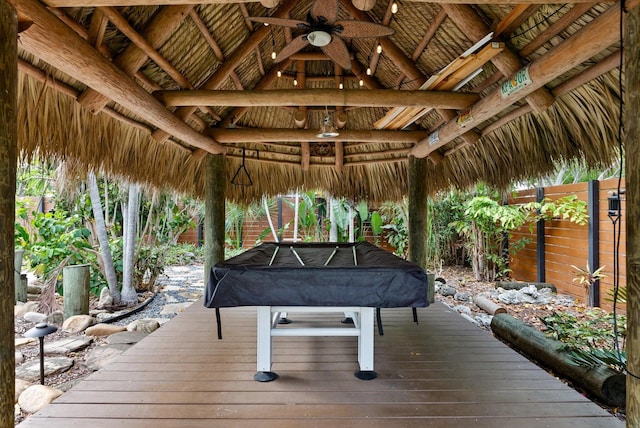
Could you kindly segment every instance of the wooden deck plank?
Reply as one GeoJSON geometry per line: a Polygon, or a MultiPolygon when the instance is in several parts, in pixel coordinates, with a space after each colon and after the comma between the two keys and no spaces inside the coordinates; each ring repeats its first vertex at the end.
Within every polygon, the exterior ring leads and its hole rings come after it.
{"type": "MultiPolygon", "coordinates": [[[[468,418],[457,417],[445,418],[384,418],[380,419],[366,418],[329,418],[312,420],[308,419],[295,419],[283,418],[275,420],[258,419],[252,418],[243,420],[219,418],[215,419],[215,428],[299,428],[303,426],[307,428],[332,428],[346,426],[353,428],[375,427],[394,428],[461,428],[465,427],[482,428],[539,428],[543,427],[556,428],[601,428],[624,427],[624,424],[612,425],[611,421],[602,418],[582,417],[570,418],[534,418],[518,417],[480,418],[476,417],[468,418]]],[[[212,428],[212,419],[175,418],[156,420],[147,419],[89,418],[68,417],[65,421],[66,425],[51,425],[56,422],[46,418],[30,419],[29,426],[35,428],[50,428],[54,426],[104,428],[111,428],[115,427],[126,428],[212,428]]]]}
{"type": "MultiPolygon", "coordinates": [[[[134,427],[138,428],[191,427],[333,427],[337,426],[362,427],[507,427],[530,428],[539,427],[570,428],[623,427],[623,423],[519,354],[440,304],[419,310],[419,324],[413,323],[410,309],[383,310],[384,336],[375,336],[375,367],[380,377],[370,382],[357,380],[352,373],[357,370],[357,339],[350,337],[275,337],[273,370],[281,376],[275,382],[261,383],[252,380],[256,365],[256,308],[223,308],[223,341],[216,340],[214,312],[197,303],[130,349],[103,370],[93,374],[48,406],[22,423],[20,427],[134,427]]],[[[317,321],[339,326],[340,316],[290,314],[298,325],[317,321]]]]}

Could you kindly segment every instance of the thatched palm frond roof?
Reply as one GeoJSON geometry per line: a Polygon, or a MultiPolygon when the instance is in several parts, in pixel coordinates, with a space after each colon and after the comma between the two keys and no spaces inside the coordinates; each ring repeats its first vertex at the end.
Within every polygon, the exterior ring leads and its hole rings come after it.
{"type": "Polygon", "coordinates": [[[569,4],[487,4],[463,5],[400,1],[397,14],[390,14],[391,1],[378,0],[372,9],[362,12],[349,0],[339,1],[339,19],[366,20],[390,26],[396,33],[384,39],[356,38],[347,41],[352,60],[351,70],[343,70],[312,46],[277,65],[270,54],[281,51],[298,31],[251,22],[246,17],[279,16],[305,20],[312,1],[284,0],[270,10],[257,2],[241,3],[219,0],[192,5],[141,5],[133,0],[9,0],[22,17],[35,21],[32,27],[19,35],[19,144],[24,153],[60,157],[79,170],[93,168],[149,184],[203,196],[204,155],[225,150],[229,182],[244,157],[253,187],[226,186],[229,199],[246,201],[299,188],[321,188],[335,195],[379,201],[399,199],[407,193],[407,160],[409,155],[428,156],[426,187],[432,192],[452,186],[464,188],[480,180],[499,186],[549,173],[559,161],[583,159],[590,168],[609,165],[617,155],[619,86],[618,71],[617,3],[569,4]],[[375,106],[349,105],[347,94],[375,89],[390,92],[418,89],[423,85],[458,108],[427,108],[412,120],[392,119],[391,112],[409,116],[414,99],[406,96],[406,108],[394,108],[385,92],[376,92],[375,106]],[[299,105],[276,105],[276,99],[251,105],[251,94],[268,90],[305,89],[335,92],[341,83],[345,96],[328,105],[317,105],[311,92],[299,105]],[[278,137],[274,130],[320,129],[327,111],[333,124],[346,118],[341,134],[367,131],[367,140],[302,141],[278,137]],[[238,91],[237,103],[184,106],[160,105],[174,94],[191,96],[193,88],[210,90],[213,101],[217,91],[238,91]],[[500,97],[500,86],[528,63],[538,89],[527,96],[500,97]],[[258,129],[274,141],[247,137],[247,141],[224,142],[221,135],[231,136],[245,129],[258,129]],[[446,68],[450,74],[434,88],[426,81],[446,68]],[[459,57],[489,31],[495,32],[464,59],[459,57]],[[404,138],[408,131],[423,131],[422,138],[404,138]],[[386,129],[394,129],[403,138],[389,139],[386,129]],[[479,96],[457,100],[453,91],[479,96]],[[471,120],[467,128],[458,128],[459,118],[471,120]],[[490,59],[479,60],[489,49],[496,49],[490,59]],[[448,81],[469,79],[460,88],[448,81]],[[378,43],[385,48],[377,54],[378,43]]]}

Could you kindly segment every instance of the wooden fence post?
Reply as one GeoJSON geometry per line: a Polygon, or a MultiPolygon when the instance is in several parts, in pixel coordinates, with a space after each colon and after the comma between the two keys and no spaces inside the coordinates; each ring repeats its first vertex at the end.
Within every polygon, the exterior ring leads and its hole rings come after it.
{"type": "MultiPolygon", "coordinates": [[[[409,160],[409,202],[408,207],[409,215],[408,223],[409,245],[409,260],[415,263],[423,269],[427,270],[426,263],[427,253],[426,249],[427,241],[427,203],[426,180],[426,170],[427,158],[416,158],[410,155],[409,160]]],[[[430,283],[427,295],[431,298],[433,291],[430,283]]]]}
{"type": "Polygon", "coordinates": [[[625,12],[624,42],[625,72],[624,109],[624,123],[626,131],[624,145],[626,157],[626,190],[627,270],[627,367],[629,374],[627,378],[627,404],[626,409],[627,427],[640,427],[640,237],[640,123],[637,116],[640,109],[640,6],[625,12]]]}
{"type": "MultiPolygon", "coordinates": [[[[536,226],[537,258],[537,282],[541,283],[546,282],[545,248],[545,221],[546,220],[542,219],[538,221],[536,226]]],[[[536,202],[542,202],[544,198],[544,188],[539,186],[536,190],[536,202]]]]}
{"type": "Polygon", "coordinates": [[[17,142],[17,17],[16,10],[4,0],[0,0],[0,71],[0,132],[0,380],[0,427],[14,427],[15,384],[14,307],[14,243],[17,142]]]}
{"type": "MultiPolygon", "coordinates": [[[[599,258],[599,180],[589,180],[587,192],[588,194],[588,214],[589,218],[588,223],[588,262],[592,271],[598,268],[600,263],[599,258]]],[[[593,307],[600,307],[600,281],[596,280],[591,286],[589,294],[589,305],[593,307]]]]}

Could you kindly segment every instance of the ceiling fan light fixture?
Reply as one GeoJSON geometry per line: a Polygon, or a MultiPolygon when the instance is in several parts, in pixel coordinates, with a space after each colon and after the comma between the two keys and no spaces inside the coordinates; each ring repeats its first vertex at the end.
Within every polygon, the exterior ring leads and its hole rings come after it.
{"type": "Polygon", "coordinates": [[[321,30],[313,31],[306,36],[310,44],[316,47],[322,47],[326,46],[330,43],[332,38],[331,34],[321,30]]]}
{"type": "Polygon", "coordinates": [[[336,129],[330,122],[330,118],[327,113],[324,118],[323,123],[319,131],[316,135],[317,138],[333,138],[339,136],[339,131],[338,133],[336,129]]]}

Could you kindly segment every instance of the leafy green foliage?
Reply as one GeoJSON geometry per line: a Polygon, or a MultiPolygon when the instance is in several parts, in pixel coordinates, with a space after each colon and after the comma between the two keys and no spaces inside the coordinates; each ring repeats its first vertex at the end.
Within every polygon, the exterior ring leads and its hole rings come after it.
{"type": "Polygon", "coordinates": [[[556,312],[540,319],[546,327],[545,336],[560,341],[564,344],[561,350],[567,352],[574,362],[579,365],[590,366],[601,364],[606,365],[617,371],[624,371],[626,363],[626,354],[623,350],[619,353],[605,347],[611,345],[616,340],[623,340],[626,334],[626,317],[622,315],[617,315],[618,327],[618,336],[617,338],[613,327],[614,321],[613,315],[602,311],[591,310],[579,315],[566,312],[556,312]]]}

